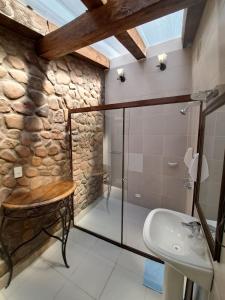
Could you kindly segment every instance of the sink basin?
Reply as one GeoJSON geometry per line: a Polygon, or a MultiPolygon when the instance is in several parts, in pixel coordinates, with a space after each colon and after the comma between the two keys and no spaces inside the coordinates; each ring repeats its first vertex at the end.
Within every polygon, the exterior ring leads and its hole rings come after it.
{"type": "Polygon", "coordinates": [[[196,282],[205,289],[209,291],[211,288],[213,276],[213,269],[206,243],[204,237],[200,238],[191,237],[191,231],[182,225],[182,222],[187,222],[196,221],[196,219],[188,215],[165,209],[156,209],[151,211],[147,217],[144,225],[143,234],[144,241],[146,245],[153,253],[179,272],[193,281],[196,282]]]}

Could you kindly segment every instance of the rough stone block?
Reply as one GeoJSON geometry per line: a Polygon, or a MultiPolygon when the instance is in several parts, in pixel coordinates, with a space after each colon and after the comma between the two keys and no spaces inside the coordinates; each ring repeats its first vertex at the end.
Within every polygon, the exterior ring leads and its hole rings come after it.
{"type": "Polygon", "coordinates": [[[14,102],[12,105],[13,110],[15,110],[15,111],[24,115],[28,115],[27,116],[34,114],[35,108],[34,102],[30,101],[24,100],[26,101],[22,101],[14,102]]]}
{"type": "Polygon", "coordinates": [[[24,127],[24,117],[20,115],[16,114],[8,114],[4,116],[6,117],[5,118],[6,126],[11,129],[11,128],[16,129],[20,129],[21,131],[24,127]]]}
{"type": "Polygon", "coordinates": [[[49,108],[54,110],[58,110],[59,109],[58,98],[55,96],[51,96],[50,98],[49,96],[48,105],[49,103],[49,108]]]}
{"type": "Polygon", "coordinates": [[[47,80],[46,79],[43,83],[43,88],[45,92],[49,95],[52,95],[55,91],[54,86],[47,80]]]}
{"type": "Polygon", "coordinates": [[[55,145],[51,145],[53,146],[50,146],[48,150],[48,154],[51,156],[58,154],[60,150],[59,146],[55,145]]]}
{"type": "Polygon", "coordinates": [[[52,158],[48,157],[47,157],[43,159],[43,164],[46,166],[51,166],[55,164],[55,162],[52,158]]]}
{"type": "Polygon", "coordinates": [[[23,71],[19,70],[11,69],[10,68],[9,73],[13,79],[15,79],[17,82],[22,83],[26,83],[28,82],[28,78],[27,74],[23,71]]]}
{"type": "Polygon", "coordinates": [[[46,103],[44,106],[42,106],[36,110],[36,114],[41,117],[48,117],[49,113],[49,107],[46,103]]]}
{"type": "Polygon", "coordinates": [[[5,76],[7,73],[6,69],[2,66],[0,66],[0,78],[6,77],[5,76]]]}
{"type": "Polygon", "coordinates": [[[16,162],[17,160],[17,158],[14,151],[12,150],[7,150],[9,149],[0,151],[0,158],[1,158],[6,161],[11,162],[16,162]]]}
{"type": "Polygon", "coordinates": [[[15,150],[19,156],[23,158],[26,157],[28,158],[31,154],[31,152],[29,148],[25,146],[21,145],[19,145],[15,147],[15,150]]]}
{"type": "Polygon", "coordinates": [[[6,99],[0,99],[0,113],[5,113],[10,112],[11,108],[10,110],[10,105],[7,101],[6,99]]]}
{"type": "Polygon", "coordinates": [[[38,175],[38,170],[36,168],[30,167],[26,167],[28,168],[25,168],[24,172],[27,177],[34,177],[38,175]]]}
{"type": "Polygon", "coordinates": [[[32,165],[37,167],[41,165],[42,163],[42,159],[40,157],[34,156],[33,156],[31,161],[32,165]]]}
{"type": "Polygon", "coordinates": [[[15,148],[15,146],[20,142],[14,139],[4,138],[6,139],[3,139],[0,143],[0,149],[11,149],[15,148]]]}
{"type": "Polygon", "coordinates": [[[58,70],[56,74],[56,80],[58,84],[64,84],[66,85],[70,83],[70,76],[68,75],[69,74],[61,70],[58,70]]]}
{"type": "Polygon", "coordinates": [[[21,97],[25,94],[25,90],[23,86],[20,84],[16,82],[10,81],[5,81],[3,84],[3,92],[5,96],[12,100],[17,99],[21,97]]]}
{"type": "Polygon", "coordinates": [[[17,69],[24,69],[25,67],[25,65],[22,59],[17,56],[15,56],[9,55],[7,58],[7,59],[12,66],[17,69]]]}
{"type": "Polygon", "coordinates": [[[43,124],[40,118],[36,117],[37,116],[33,116],[31,117],[26,117],[24,121],[24,126],[26,130],[30,132],[37,131],[41,131],[43,128],[43,124]]]}
{"type": "Polygon", "coordinates": [[[47,149],[44,147],[39,147],[35,149],[35,152],[36,156],[41,157],[42,157],[42,158],[47,156],[48,154],[47,149]]]}
{"type": "Polygon", "coordinates": [[[16,186],[16,181],[14,177],[10,175],[7,175],[3,177],[2,183],[5,187],[10,188],[12,188],[16,186]]]}
{"type": "Polygon", "coordinates": [[[0,197],[2,203],[10,194],[12,190],[8,188],[3,187],[1,188],[0,189],[0,197]]]}
{"type": "Polygon", "coordinates": [[[58,111],[54,113],[54,117],[53,118],[54,122],[59,123],[63,123],[64,121],[64,115],[62,110],[58,110],[58,111]]]}
{"type": "Polygon", "coordinates": [[[46,97],[42,92],[32,89],[28,89],[28,94],[29,96],[32,100],[36,106],[41,106],[45,104],[47,102],[46,97]]]}

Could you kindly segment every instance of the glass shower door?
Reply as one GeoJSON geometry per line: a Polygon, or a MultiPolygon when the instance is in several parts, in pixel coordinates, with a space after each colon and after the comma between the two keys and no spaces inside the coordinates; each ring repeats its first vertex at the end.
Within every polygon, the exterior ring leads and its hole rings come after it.
{"type": "Polygon", "coordinates": [[[75,225],[82,228],[109,239],[121,243],[122,225],[122,182],[123,160],[123,109],[117,109],[115,110],[97,111],[81,113],[74,113],[71,117],[72,139],[73,177],[77,185],[75,192],[75,225]]]}
{"type": "Polygon", "coordinates": [[[124,186],[124,210],[123,243],[142,252],[150,253],[143,241],[143,228],[145,220],[150,211],[157,208],[162,208],[171,209],[180,212],[191,214],[193,194],[193,189],[187,189],[184,184],[185,178],[188,178],[188,170],[184,163],[184,156],[188,146],[196,150],[197,142],[197,138],[199,114],[199,106],[191,106],[186,113],[182,113],[182,109],[186,107],[187,103],[173,103],[125,109],[125,138],[124,143],[125,147],[124,158],[125,165],[124,170],[126,180],[124,186]]]}
{"type": "Polygon", "coordinates": [[[150,254],[143,241],[143,226],[146,218],[150,211],[156,208],[165,208],[191,214],[193,195],[193,189],[189,190],[185,189],[184,179],[188,177],[187,169],[184,164],[184,156],[188,146],[196,150],[199,113],[199,107],[191,105],[188,109],[183,109],[188,103],[174,103],[168,104],[151,105],[139,107],[130,107],[115,105],[115,109],[109,109],[107,105],[103,106],[104,110],[92,111],[92,108],[82,108],[71,114],[71,130],[73,173],[73,179],[76,184],[75,197],[75,225],[79,228],[123,246],[128,249],[143,255],[150,254]]]}

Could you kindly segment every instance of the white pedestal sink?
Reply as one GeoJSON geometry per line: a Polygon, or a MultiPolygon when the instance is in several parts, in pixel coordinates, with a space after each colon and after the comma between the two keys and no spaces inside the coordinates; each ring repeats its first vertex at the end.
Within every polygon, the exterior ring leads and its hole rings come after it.
{"type": "Polygon", "coordinates": [[[188,215],[165,209],[155,209],[149,213],[144,224],[143,235],[144,241],[147,247],[158,257],[165,261],[166,266],[164,280],[164,300],[183,300],[183,286],[184,276],[197,283],[207,291],[210,291],[213,278],[213,269],[206,243],[204,237],[200,238],[191,237],[191,233],[189,229],[183,226],[182,222],[188,223],[196,220],[196,219],[188,215]]]}

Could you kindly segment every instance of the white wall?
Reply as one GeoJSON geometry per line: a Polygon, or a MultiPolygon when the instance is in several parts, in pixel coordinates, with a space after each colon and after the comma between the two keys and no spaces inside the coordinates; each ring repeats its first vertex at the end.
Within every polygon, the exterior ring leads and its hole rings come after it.
{"type": "MultiPolygon", "coordinates": [[[[217,85],[225,83],[225,0],[208,0],[207,4],[193,47],[193,63],[192,76],[193,88],[195,91],[203,89],[211,89],[217,85]]],[[[212,294],[210,299],[217,300],[223,300],[225,296],[225,249],[222,249],[221,259],[221,263],[214,263],[215,276],[212,294]]]]}
{"type": "Polygon", "coordinates": [[[225,0],[210,0],[207,4],[195,41],[193,48],[193,60],[192,77],[193,89],[194,91],[208,89],[215,87],[217,85],[225,83],[225,0]]]}
{"type": "Polygon", "coordinates": [[[174,40],[155,47],[149,48],[148,59],[137,62],[130,55],[126,55],[119,59],[112,60],[111,69],[106,74],[106,89],[105,100],[106,104],[110,103],[130,101],[179,95],[191,93],[192,88],[191,73],[191,50],[188,49],[184,51],[181,46],[180,40],[174,40]],[[168,53],[167,65],[167,69],[162,72],[156,66],[158,63],[157,55],[164,52],[168,53]],[[118,67],[123,67],[125,71],[126,81],[122,84],[117,78],[117,73],[116,71],[118,67]]]}

